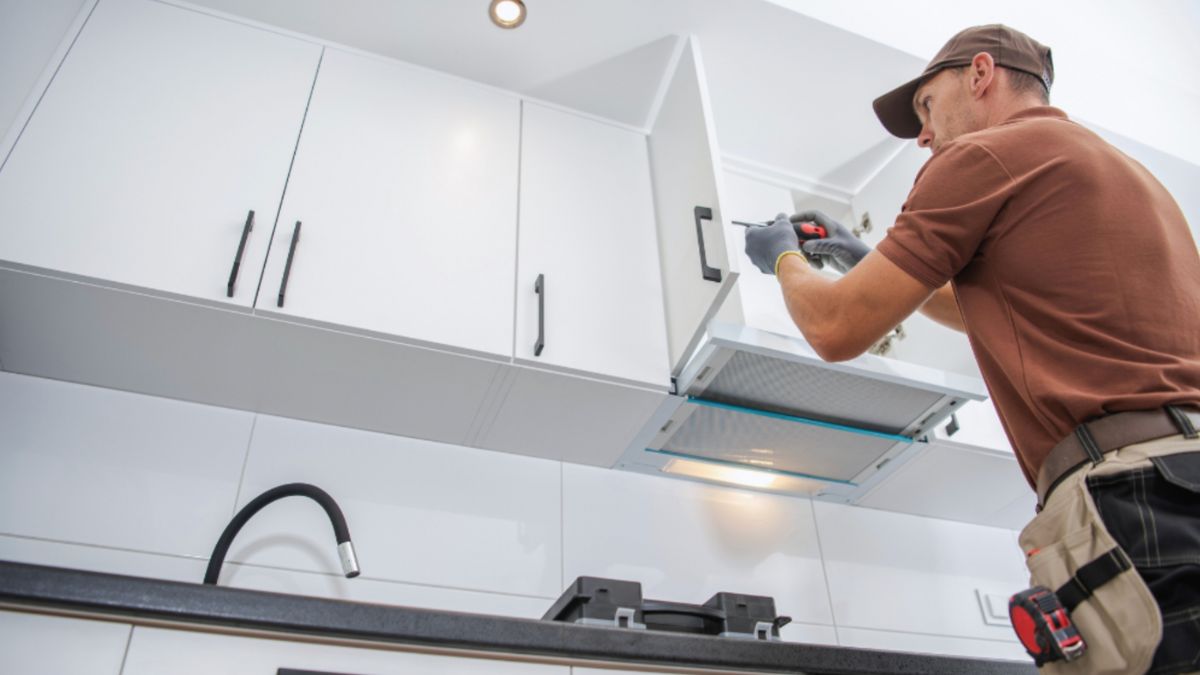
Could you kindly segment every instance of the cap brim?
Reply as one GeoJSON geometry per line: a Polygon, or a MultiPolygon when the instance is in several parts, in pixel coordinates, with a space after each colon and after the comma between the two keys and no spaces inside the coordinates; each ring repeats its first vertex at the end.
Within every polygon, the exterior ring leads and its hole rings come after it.
{"type": "Polygon", "coordinates": [[[887,131],[898,138],[917,138],[921,131],[922,125],[913,108],[913,98],[922,81],[926,78],[928,74],[924,74],[875,99],[873,103],[873,108],[878,118],[887,131]]]}

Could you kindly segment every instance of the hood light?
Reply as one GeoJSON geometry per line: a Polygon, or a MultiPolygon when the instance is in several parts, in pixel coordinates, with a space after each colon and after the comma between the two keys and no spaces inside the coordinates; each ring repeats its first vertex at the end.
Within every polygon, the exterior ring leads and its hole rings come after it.
{"type": "Polygon", "coordinates": [[[523,0],[492,0],[489,9],[489,16],[494,24],[502,28],[511,29],[519,27],[524,21],[526,17],[526,9],[523,0]]]}
{"type": "Polygon", "coordinates": [[[741,469],[737,468],[681,459],[673,459],[661,470],[666,473],[743,486],[764,489],[773,487],[779,477],[775,474],[749,469],[741,469]]]}

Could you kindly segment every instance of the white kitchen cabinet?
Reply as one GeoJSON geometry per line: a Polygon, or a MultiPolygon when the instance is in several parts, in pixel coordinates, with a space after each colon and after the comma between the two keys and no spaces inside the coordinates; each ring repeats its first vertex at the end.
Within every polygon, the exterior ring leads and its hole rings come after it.
{"type": "Polygon", "coordinates": [[[420,68],[328,48],[324,53],[265,270],[257,306],[259,313],[343,327],[405,341],[506,358],[511,357],[516,243],[519,101],[515,96],[420,68]]]}
{"type": "Polygon", "coordinates": [[[739,273],[736,259],[727,253],[733,246],[721,207],[722,175],[704,68],[697,40],[693,36],[684,42],[682,53],[669,81],[649,137],[650,165],[658,227],[659,248],[672,375],[680,373],[702,338],[708,324],[735,283],[739,273]]]}
{"type": "Polygon", "coordinates": [[[318,45],[148,0],[102,0],[91,15],[0,171],[0,261],[7,264],[238,307],[251,305],[319,57],[318,45]],[[240,249],[240,273],[229,297],[231,274],[240,249]],[[252,226],[243,238],[250,212],[254,214],[252,226]]]}
{"type": "Polygon", "coordinates": [[[426,675],[569,675],[569,667],[500,659],[470,658],[389,650],[321,645],[281,639],[275,640],[139,627],[133,633],[122,675],[159,675],[166,672],[175,675],[210,675],[215,672],[230,675],[273,675],[281,668],[358,675],[404,675],[415,673],[426,675]]]}
{"type": "Polygon", "coordinates": [[[665,323],[646,139],[643,134],[532,103],[524,103],[522,115],[520,213],[515,358],[520,362],[571,372],[581,372],[667,389],[670,380],[665,323]]]}
{"type": "Polygon", "coordinates": [[[128,624],[86,620],[28,613],[0,611],[0,672],[24,675],[119,675],[131,629],[128,624]]]}

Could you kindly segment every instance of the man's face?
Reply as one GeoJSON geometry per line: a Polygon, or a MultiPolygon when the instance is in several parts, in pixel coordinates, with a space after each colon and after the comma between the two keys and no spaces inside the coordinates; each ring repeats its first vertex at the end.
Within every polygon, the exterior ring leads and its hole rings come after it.
{"type": "Polygon", "coordinates": [[[963,134],[976,130],[970,105],[971,99],[968,89],[969,80],[964,69],[944,69],[922,84],[915,94],[913,103],[916,113],[922,124],[922,130],[917,139],[919,147],[929,147],[935,155],[943,145],[963,134]]]}

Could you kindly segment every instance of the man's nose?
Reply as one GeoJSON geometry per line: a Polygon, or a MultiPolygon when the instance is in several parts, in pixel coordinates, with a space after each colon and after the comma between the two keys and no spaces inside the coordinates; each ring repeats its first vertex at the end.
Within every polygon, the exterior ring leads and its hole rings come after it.
{"type": "Polygon", "coordinates": [[[932,146],[933,136],[934,138],[933,132],[929,129],[928,125],[924,125],[917,139],[918,146],[924,148],[928,148],[932,146]]]}

